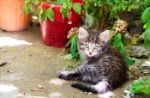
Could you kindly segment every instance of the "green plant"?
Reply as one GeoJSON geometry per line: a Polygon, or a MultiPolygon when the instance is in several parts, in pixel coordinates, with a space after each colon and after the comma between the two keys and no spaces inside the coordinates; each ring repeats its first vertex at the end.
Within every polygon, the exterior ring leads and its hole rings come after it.
{"type": "Polygon", "coordinates": [[[68,60],[73,59],[76,61],[79,57],[79,54],[77,46],[77,35],[73,35],[68,42],[67,41],[66,47],[71,47],[69,49],[69,53],[66,57],[65,55],[65,59],[70,59],[68,60]]]}
{"type": "Polygon", "coordinates": [[[116,47],[123,56],[126,63],[126,64],[130,66],[134,64],[135,62],[136,61],[127,56],[126,51],[125,45],[124,42],[123,35],[121,33],[117,32],[113,37],[110,42],[110,44],[116,47]]]}
{"type": "Polygon", "coordinates": [[[24,7],[24,13],[35,13],[35,8],[37,8],[37,5],[41,2],[43,1],[41,0],[25,0],[24,7]]]}
{"type": "Polygon", "coordinates": [[[54,18],[54,13],[51,7],[47,9],[42,8],[41,9],[40,4],[44,3],[48,3],[53,4],[62,5],[61,9],[60,10],[63,16],[63,18],[65,18],[69,17],[69,12],[72,8],[76,13],[80,14],[81,12],[81,4],[79,3],[75,3],[71,1],[73,0],[26,0],[24,6],[24,12],[27,13],[32,13],[40,17],[38,18],[43,21],[44,20],[48,18],[48,20],[49,18],[52,22],[54,18]]]}
{"type": "Polygon", "coordinates": [[[75,62],[75,64],[71,65],[67,65],[63,68],[66,70],[72,69],[76,67],[77,65],[78,67],[78,63],[77,61],[80,57],[80,61],[82,61],[82,60],[81,56],[78,50],[77,43],[77,35],[76,34],[72,36],[71,37],[68,42],[67,41],[66,47],[69,47],[69,55],[68,53],[65,57],[64,55],[64,59],[69,60],[74,60],[75,62]]]}
{"type": "Polygon", "coordinates": [[[141,80],[137,80],[134,82],[133,83],[129,88],[129,92],[130,91],[135,94],[144,94],[148,96],[150,96],[150,77],[148,77],[146,78],[141,80]]]}
{"type": "Polygon", "coordinates": [[[147,8],[147,10],[146,8],[142,14],[141,19],[144,24],[143,28],[145,29],[144,34],[144,42],[146,46],[146,47],[150,48],[150,7],[147,8]]]}
{"type": "Polygon", "coordinates": [[[95,29],[100,29],[102,30],[108,26],[110,25],[110,23],[117,19],[118,19],[120,14],[124,14],[124,12],[138,11],[138,13],[141,13],[142,11],[143,10],[149,6],[150,6],[150,0],[84,0],[85,21],[86,25],[88,28],[95,27],[97,28],[95,29]]]}
{"type": "Polygon", "coordinates": [[[121,53],[124,58],[125,61],[128,66],[129,64],[129,67],[135,63],[135,60],[134,60],[129,57],[128,56],[126,52],[126,47],[125,49],[126,44],[125,41],[125,37],[124,36],[126,32],[127,34],[127,22],[119,19],[119,20],[116,21],[112,29],[112,31],[110,35],[110,36],[109,40],[110,38],[109,44],[117,48],[120,53],[121,53]]]}

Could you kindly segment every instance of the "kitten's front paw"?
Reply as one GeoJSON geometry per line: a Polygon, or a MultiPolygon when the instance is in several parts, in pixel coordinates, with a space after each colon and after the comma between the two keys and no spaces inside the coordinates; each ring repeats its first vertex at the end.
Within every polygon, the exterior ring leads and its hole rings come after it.
{"type": "Polygon", "coordinates": [[[68,73],[70,72],[64,71],[60,71],[62,72],[58,72],[57,75],[59,78],[63,79],[67,79],[68,73]]]}

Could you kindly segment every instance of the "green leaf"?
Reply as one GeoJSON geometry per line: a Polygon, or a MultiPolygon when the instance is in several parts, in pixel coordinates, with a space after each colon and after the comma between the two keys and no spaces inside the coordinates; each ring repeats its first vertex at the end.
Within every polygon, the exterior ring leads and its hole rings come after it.
{"type": "Polygon", "coordinates": [[[64,1],[65,0],[57,0],[57,4],[62,4],[64,1]]]}
{"type": "Polygon", "coordinates": [[[67,42],[66,47],[70,46],[70,50],[69,51],[70,51],[70,55],[68,55],[66,58],[68,57],[70,57],[70,59],[74,59],[74,60],[77,60],[79,56],[79,52],[78,52],[78,49],[77,49],[78,47],[77,47],[77,35],[73,35],[68,42],[67,42]],[[71,55],[71,56],[70,56],[71,55]]]}
{"type": "Polygon", "coordinates": [[[80,3],[74,3],[73,6],[74,11],[79,14],[81,13],[81,7],[80,3]]]}
{"type": "Polygon", "coordinates": [[[146,83],[150,84],[150,77],[148,78],[146,78],[145,81],[146,83]]]}
{"type": "Polygon", "coordinates": [[[145,29],[144,36],[144,42],[147,48],[150,48],[150,28],[146,30],[145,29]]]}
{"type": "Polygon", "coordinates": [[[89,0],[85,0],[84,2],[85,4],[84,5],[84,9],[87,10],[88,10],[88,9],[90,5],[90,1],[89,0]]]}
{"type": "Polygon", "coordinates": [[[145,23],[143,28],[145,29],[149,29],[150,27],[150,19],[145,23]]]}
{"type": "Polygon", "coordinates": [[[114,44],[113,44],[119,51],[123,56],[124,54],[125,56],[126,52],[124,45],[122,41],[122,35],[119,33],[117,33],[114,37],[114,44]]]}
{"type": "Polygon", "coordinates": [[[150,77],[148,77],[146,78],[141,80],[137,80],[134,82],[133,83],[129,88],[129,89],[132,93],[139,94],[137,93],[144,94],[150,96],[150,77]]]}
{"type": "Polygon", "coordinates": [[[77,45],[76,41],[77,37],[74,35],[71,39],[71,44],[70,51],[74,59],[77,55],[77,45]]]}
{"type": "Polygon", "coordinates": [[[69,12],[72,7],[72,4],[70,0],[65,0],[62,4],[62,6],[60,10],[63,16],[63,18],[67,18],[69,16],[69,12]]]}
{"type": "Polygon", "coordinates": [[[44,0],[25,0],[24,7],[24,11],[25,13],[29,13],[36,14],[36,16],[38,12],[36,12],[37,8],[39,7],[39,3],[43,1],[44,0]]]}
{"type": "Polygon", "coordinates": [[[35,4],[38,4],[43,1],[41,0],[34,0],[35,4]]]}
{"type": "MultiPolygon", "coordinates": [[[[149,96],[150,96],[150,86],[149,88],[145,88],[143,89],[143,93],[149,96]]],[[[149,85],[150,85],[150,84],[149,83],[149,85]]]]}
{"type": "Polygon", "coordinates": [[[46,16],[52,21],[54,21],[54,13],[52,8],[50,8],[46,10],[46,16]]]}
{"type": "Polygon", "coordinates": [[[141,86],[136,86],[136,88],[134,88],[134,93],[138,93],[142,92],[142,91],[144,88],[144,86],[140,85],[141,86]]]}
{"type": "Polygon", "coordinates": [[[138,86],[142,84],[143,82],[143,80],[136,80],[135,82],[134,80],[133,86],[138,86]]]}
{"type": "Polygon", "coordinates": [[[69,15],[69,10],[68,9],[64,9],[63,6],[60,10],[63,16],[63,18],[67,18],[69,15]]]}
{"type": "Polygon", "coordinates": [[[41,8],[40,11],[40,12],[39,16],[42,21],[45,20],[46,20],[47,16],[46,15],[46,10],[41,8]]]}
{"type": "Polygon", "coordinates": [[[135,64],[135,60],[131,58],[126,56],[125,59],[126,64],[130,66],[131,65],[135,64]]]}
{"type": "Polygon", "coordinates": [[[117,32],[114,36],[110,41],[109,43],[117,48],[120,53],[122,54],[127,65],[129,65],[129,66],[134,64],[135,62],[135,60],[130,58],[130,57],[127,56],[125,46],[123,42],[122,34],[121,34],[117,32]]]}
{"type": "Polygon", "coordinates": [[[150,18],[150,7],[146,8],[148,9],[145,9],[143,13],[142,12],[142,16],[141,19],[143,23],[147,22],[150,18]]]}
{"type": "Polygon", "coordinates": [[[24,4],[24,13],[28,13],[32,12],[32,0],[26,0],[24,4]]]}

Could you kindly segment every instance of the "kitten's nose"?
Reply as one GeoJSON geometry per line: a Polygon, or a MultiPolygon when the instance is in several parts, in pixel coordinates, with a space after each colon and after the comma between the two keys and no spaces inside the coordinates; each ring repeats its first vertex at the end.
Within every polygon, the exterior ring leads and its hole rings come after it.
{"type": "Polygon", "coordinates": [[[93,52],[89,52],[90,56],[92,53],[93,52]]]}

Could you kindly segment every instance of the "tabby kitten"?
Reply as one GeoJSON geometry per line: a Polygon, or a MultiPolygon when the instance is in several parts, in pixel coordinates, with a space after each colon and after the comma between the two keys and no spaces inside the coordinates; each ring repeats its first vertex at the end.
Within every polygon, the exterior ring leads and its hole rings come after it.
{"type": "Polygon", "coordinates": [[[69,80],[77,80],[82,82],[73,83],[72,86],[73,87],[74,87],[87,92],[100,93],[105,93],[119,86],[124,83],[127,78],[127,73],[126,75],[127,67],[120,53],[113,47],[108,44],[109,34],[110,33],[109,30],[107,30],[99,34],[100,33],[93,30],[89,31],[88,31],[82,27],[79,28],[78,41],[79,52],[84,54],[86,58],[84,63],[75,69],[71,71],[62,71],[57,74],[58,77],[62,79],[69,80]]]}

